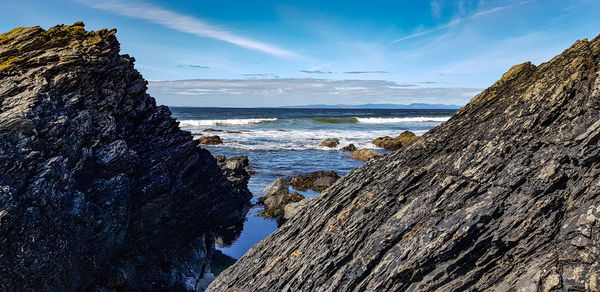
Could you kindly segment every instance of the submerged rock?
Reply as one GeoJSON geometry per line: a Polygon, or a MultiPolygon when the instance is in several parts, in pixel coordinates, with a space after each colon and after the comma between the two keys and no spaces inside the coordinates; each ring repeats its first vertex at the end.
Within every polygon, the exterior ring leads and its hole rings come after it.
{"type": "Polygon", "coordinates": [[[290,185],[295,189],[301,191],[306,191],[310,189],[315,191],[320,192],[330,186],[341,177],[334,171],[316,171],[307,174],[290,177],[289,181],[290,185]]]}
{"type": "Polygon", "coordinates": [[[352,152],[356,151],[357,149],[355,145],[354,144],[350,144],[346,146],[345,146],[340,149],[341,151],[352,152]]]}
{"type": "Polygon", "coordinates": [[[367,161],[375,158],[379,158],[384,156],[380,154],[371,149],[365,148],[364,149],[360,149],[356,151],[351,155],[347,158],[353,159],[367,161]]]}
{"type": "Polygon", "coordinates": [[[223,143],[220,137],[216,135],[214,136],[204,136],[199,138],[198,140],[200,144],[207,145],[218,145],[223,143]]]}
{"type": "Polygon", "coordinates": [[[188,132],[181,131],[166,106],[157,106],[155,100],[146,93],[146,82],[134,68],[134,58],[120,54],[114,30],[85,31],[81,22],[70,26],[58,26],[45,30],[39,27],[18,28],[0,36],[0,291],[122,291],[202,289],[212,278],[209,267],[214,251],[214,236],[223,228],[243,221],[250,197],[247,189],[235,186],[225,178],[210,153],[200,148],[188,132]]]}
{"type": "Polygon", "coordinates": [[[326,139],[319,144],[319,146],[333,148],[337,147],[340,143],[339,139],[337,138],[329,138],[327,139],[326,139]]]}
{"type": "Polygon", "coordinates": [[[592,41],[579,41],[549,62],[536,66],[530,63],[514,66],[493,85],[478,95],[449,120],[420,137],[406,148],[359,167],[309,203],[274,233],[250,249],[242,259],[221,274],[209,287],[209,291],[555,291],[597,291],[600,277],[600,219],[600,36],[592,41]]]}
{"type": "Polygon", "coordinates": [[[413,132],[405,131],[395,138],[392,138],[388,136],[378,138],[373,141],[373,144],[377,146],[386,150],[397,150],[403,147],[408,145],[413,142],[418,138],[413,132]]]}

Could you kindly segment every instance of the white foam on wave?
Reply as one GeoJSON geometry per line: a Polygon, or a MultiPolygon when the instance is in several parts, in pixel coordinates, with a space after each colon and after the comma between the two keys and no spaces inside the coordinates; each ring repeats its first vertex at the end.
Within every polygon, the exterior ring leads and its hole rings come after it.
{"type": "Polygon", "coordinates": [[[241,125],[256,124],[260,123],[276,121],[278,118],[258,118],[254,119],[235,119],[213,120],[180,120],[180,127],[193,127],[210,126],[214,126],[241,125]]]}
{"type": "Polygon", "coordinates": [[[399,123],[410,122],[444,122],[451,118],[449,117],[416,117],[394,118],[377,118],[373,117],[367,118],[361,118],[357,117],[358,123],[377,124],[399,123]]]}
{"type": "MultiPolygon", "coordinates": [[[[395,137],[403,131],[380,130],[370,131],[340,131],[322,130],[318,131],[298,130],[289,130],[285,131],[275,130],[253,130],[248,132],[236,133],[219,132],[218,134],[224,142],[219,147],[226,147],[238,149],[249,150],[279,151],[286,150],[337,150],[342,147],[353,144],[358,148],[378,148],[371,142],[376,138],[384,136],[390,136],[395,137]],[[320,142],[325,139],[334,137],[341,141],[337,148],[331,148],[319,146],[320,142]]],[[[425,130],[412,131],[419,136],[425,133],[425,130]]]]}

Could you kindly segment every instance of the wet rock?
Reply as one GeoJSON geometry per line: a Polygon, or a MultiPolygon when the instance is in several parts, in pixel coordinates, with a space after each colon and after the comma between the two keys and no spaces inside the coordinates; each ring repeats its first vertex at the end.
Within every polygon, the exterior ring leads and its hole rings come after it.
{"type": "Polygon", "coordinates": [[[333,171],[317,171],[306,174],[291,177],[289,180],[290,185],[295,189],[301,191],[306,191],[310,189],[315,191],[320,192],[330,186],[341,177],[335,172],[333,171]]]}
{"type": "Polygon", "coordinates": [[[319,144],[319,146],[333,148],[337,147],[340,143],[339,139],[337,138],[329,138],[327,139],[326,139],[319,144]]]}
{"type": "Polygon", "coordinates": [[[221,144],[223,143],[220,137],[216,135],[214,136],[204,136],[199,138],[198,141],[201,143],[199,144],[208,145],[216,145],[221,144]]]}
{"type": "Polygon", "coordinates": [[[373,159],[382,157],[382,155],[378,153],[371,149],[363,148],[365,149],[360,149],[356,151],[351,155],[348,158],[359,160],[367,161],[373,159]]]}
{"type": "Polygon", "coordinates": [[[538,66],[526,63],[512,67],[500,80],[475,97],[449,120],[420,137],[402,150],[365,164],[347,175],[310,202],[276,232],[251,248],[242,259],[221,274],[209,287],[209,291],[393,291],[592,291],[598,289],[600,270],[600,221],[600,101],[600,36],[592,40],[578,41],[558,56],[538,66]]]}
{"type": "Polygon", "coordinates": [[[356,146],[354,144],[350,144],[346,146],[345,146],[340,149],[342,151],[349,152],[353,152],[357,150],[356,146]]]}
{"type": "Polygon", "coordinates": [[[204,129],[203,132],[223,132],[223,130],[210,128],[206,128],[208,129],[204,129]]]}
{"type": "Polygon", "coordinates": [[[263,192],[264,196],[260,197],[258,201],[264,204],[264,211],[259,215],[264,217],[273,218],[282,218],[284,213],[284,208],[287,204],[300,201],[305,198],[300,194],[295,192],[293,193],[289,193],[289,183],[287,179],[283,178],[277,178],[276,180],[267,186],[263,192]]]}
{"type": "Polygon", "coordinates": [[[247,189],[234,186],[223,174],[208,151],[201,149],[188,132],[181,131],[166,106],[157,106],[155,100],[146,93],[146,82],[134,68],[134,58],[120,54],[115,30],[86,31],[79,21],[72,26],[18,28],[0,36],[0,291],[163,291],[202,288],[212,279],[209,265],[214,251],[214,236],[222,226],[230,226],[243,221],[250,197],[247,189]]]}
{"type": "Polygon", "coordinates": [[[418,138],[415,134],[409,131],[405,131],[395,138],[392,138],[388,136],[378,138],[373,141],[373,144],[377,146],[386,150],[397,150],[403,147],[408,145],[413,142],[418,138]]]}

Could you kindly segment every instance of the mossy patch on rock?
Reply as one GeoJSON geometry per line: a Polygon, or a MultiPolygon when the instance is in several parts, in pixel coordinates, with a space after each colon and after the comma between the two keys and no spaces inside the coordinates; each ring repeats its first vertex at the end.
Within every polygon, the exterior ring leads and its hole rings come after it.
{"type": "Polygon", "coordinates": [[[413,132],[405,131],[395,138],[392,138],[388,136],[378,138],[373,141],[373,144],[386,150],[396,150],[408,145],[414,141],[418,138],[413,132]]]}
{"type": "Polygon", "coordinates": [[[0,64],[0,71],[7,71],[12,69],[13,67],[13,63],[22,60],[21,58],[17,57],[11,57],[1,63],[0,64]]]}

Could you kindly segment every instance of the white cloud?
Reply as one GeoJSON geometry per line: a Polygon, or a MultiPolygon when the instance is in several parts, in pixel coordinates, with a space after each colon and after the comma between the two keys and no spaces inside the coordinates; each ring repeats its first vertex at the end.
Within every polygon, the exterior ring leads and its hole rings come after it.
{"type": "Polygon", "coordinates": [[[181,32],[192,34],[197,36],[210,38],[230,43],[245,48],[262,52],[279,57],[290,57],[295,58],[300,56],[297,53],[266,43],[255,40],[236,34],[221,26],[212,25],[200,19],[176,13],[150,4],[138,2],[123,2],[111,0],[101,1],[79,0],[80,3],[90,7],[115,13],[121,15],[145,20],[168,27],[181,32]]]}
{"type": "Polygon", "coordinates": [[[175,81],[155,81],[149,82],[149,92],[156,98],[159,103],[175,106],[235,106],[239,107],[278,106],[308,104],[342,104],[387,103],[403,104],[418,103],[440,103],[462,105],[482,89],[467,87],[423,87],[413,84],[400,84],[395,82],[382,80],[340,80],[305,78],[281,78],[279,79],[236,79],[232,80],[220,79],[187,80],[175,81]]]}

